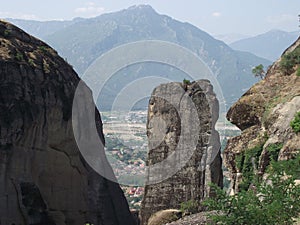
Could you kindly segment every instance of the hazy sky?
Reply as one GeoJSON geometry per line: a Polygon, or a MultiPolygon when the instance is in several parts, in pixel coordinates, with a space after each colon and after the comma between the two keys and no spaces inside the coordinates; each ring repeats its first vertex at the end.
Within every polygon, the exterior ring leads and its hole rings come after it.
{"type": "Polygon", "coordinates": [[[133,5],[144,4],[149,4],[159,13],[168,15],[183,22],[189,22],[203,30],[211,34],[225,34],[234,33],[252,35],[262,33],[274,29],[280,29],[288,31],[294,31],[299,30],[298,14],[300,14],[300,0],[117,0],[93,0],[89,1],[81,0],[53,0],[49,1],[35,0],[1,0],[0,13],[0,18],[16,18],[40,20],[67,19],[71,19],[75,17],[91,17],[110,12],[121,10],[129,7],[133,5]]]}

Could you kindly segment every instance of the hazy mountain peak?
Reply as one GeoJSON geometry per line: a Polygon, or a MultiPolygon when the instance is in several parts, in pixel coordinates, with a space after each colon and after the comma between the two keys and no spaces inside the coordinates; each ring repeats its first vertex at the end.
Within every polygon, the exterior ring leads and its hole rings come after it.
{"type": "MultiPolygon", "coordinates": [[[[158,40],[170,42],[180,45],[192,51],[196,54],[207,64],[218,79],[223,90],[226,101],[230,104],[256,81],[251,72],[252,67],[261,63],[267,66],[270,62],[250,54],[234,51],[224,43],[215,39],[204,31],[188,23],[183,23],[168,16],[159,14],[150,5],[136,5],[121,11],[103,14],[94,18],[84,19],[78,22],[72,21],[56,23],[39,22],[36,27],[31,24],[25,24],[33,31],[37,33],[44,29],[42,34],[47,42],[58,50],[74,67],[82,75],[93,61],[106,52],[120,45],[143,40],[158,40]],[[49,31],[49,25],[51,25],[51,30],[49,31]]],[[[101,106],[108,109],[113,101],[112,98],[117,91],[121,90],[124,84],[135,77],[142,77],[146,74],[163,74],[167,77],[173,77],[177,81],[182,81],[182,77],[186,75],[179,71],[175,72],[166,66],[162,69],[151,64],[144,66],[137,65],[136,67],[129,68],[129,72],[123,71],[116,75],[118,82],[112,82],[112,97],[100,96],[102,100],[101,106]]]]}
{"type": "Polygon", "coordinates": [[[139,13],[146,14],[157,14],[157,12],[153,9],[151,5],[143,4],[139,4],[141,5],[134,5],[124,10],[123,11],[123,12],[130,13],[136,13],[141,14],[139,13]]]}
{"type": "Polygon", "coordinates": [[[156,11],[150,6],[152,5],[145,4],[141,4],[139,5],[134,5],[128,8],[127,10],[147,10],[156,11]]]}

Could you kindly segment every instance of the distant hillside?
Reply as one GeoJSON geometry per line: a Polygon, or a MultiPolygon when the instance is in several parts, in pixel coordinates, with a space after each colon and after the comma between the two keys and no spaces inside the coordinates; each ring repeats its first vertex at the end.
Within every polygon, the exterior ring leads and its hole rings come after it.
{"type": "Polygon", "coordinates": [[[271,61],[275,61],[281,56],[282,52],[296,40],[299,36],[299,32],[287,32],[279,30],[271,30],[271,31],[257,36],[244,39],[234,42],[230,45],[233,49],[250,52],[260,57],[265,58],[271,61]]]}
{"type": "Polygon", "coordinates": [[[223,41],[227,44],[230,44],[237,41],[251,37],[248,35],[246,35],[234,33],[229,33],[231,34],[222,34],[212,35],[217,39],[223,41]]]}
{"type": "Polygon", "coordinates": [[[21,28],[32,35],[39,37],[40,39],[44,39],[47,36],[67,27],[68,26],[78,22],[82,20],[81,18],[77,18],[71,21],[36,21],[32,20],[12,19],[5,19],[8,21],[12,23],[21,28]]]}
{"type": "MultiPolygon", "coordinates": [[[[79,74],[83,74],[88,67],[93,61],[104,53],[113,48],[123,44],[141,40],[161,40],[175,43],[189,49],[198,55],[210,68],[215,75],[221,86],[223,93],[228,105],[230,105],[235,101],[253,84],[258,81],[251,73],[252,67],[261,63],[267,66],[272,62],[253,55],[239,52],[233,50],[224,43],[215,39],[205,32],[190,24],[177,21],[168,16],[158,14],[151,6],[144,5],[140,6],[134,6],[122,11],[102,15],[98,17],[89,19],[83,19],[70,23],[64,24],[64,28],[61,28],[62,25],[57,26],[58,30],[48,35],[44,39],[72,64],[79,74]]],[[[168,67],[151,64],[140,64],[131,66],[127,70],[120,71],[108,86],[108,92],[102,93],[101,100],[101,109],[109,109],[115,96],[125,85],[138,78],[151,75],[160,75],[174,78],[174,81],[180,81],[187,76],[180,71],[172,69],[168,67]]],[[[46,28],[49,23],[42,23],[46,28]]]]}

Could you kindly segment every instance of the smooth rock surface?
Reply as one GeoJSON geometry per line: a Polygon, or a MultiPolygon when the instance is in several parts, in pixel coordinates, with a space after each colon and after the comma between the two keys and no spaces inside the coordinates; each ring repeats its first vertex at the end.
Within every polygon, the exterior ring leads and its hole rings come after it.
{"type": "MultiPolygon", "coordinates": [[[[8,23],[0,20],[0,224],[10,225],[14,224],[19,225],[39,224],[48,225],[82,225],[88,222],[98,225],[134,225],[133,220],[123,193],[118,184],[112,182],[99,175],[86,163],[77,146],[73,133],[72,120],[71,116],[73,98],[76,87],[80,80],[74,70],[47,45],[8,23]]],[[[96,109],[95,120],[100,138],[104,143],[101,118],[96,109]]],[[[90,90],[85,86],[85,99],[92,102],[92,96],[90,90]]],[[[106,162],[106,157],[101,159],[106,162]]]]}

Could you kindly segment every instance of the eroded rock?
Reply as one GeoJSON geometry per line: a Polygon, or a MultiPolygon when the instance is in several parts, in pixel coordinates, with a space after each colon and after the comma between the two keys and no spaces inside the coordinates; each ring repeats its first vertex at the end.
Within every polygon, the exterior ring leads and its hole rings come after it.
{"type": "MultiPolygon", "coordinates": [[[[222,176],[219,135],[214,127],[218,117],[219,108],[217,98],[213,92],[211,84],[206,80],[201,80],[190,84],[173,83],[163,84],[157,87],[153,92],[149,102],[147,129],[147,134],[149,141],[149,150],[147,164],[149,166],[144,198],[142,202],[141,215],[142,220],[141,224],[146,225],[151,215],[158,211],[172,208],[179,209],[181,203],[191,200],[199,203],[203,199],[211,194],[208,184],[214,183],[222,187],[222,176]]],[[[197,210],[201,210],[198,206],[197,210]]]]}
{"type": "MultiPolygon", "coordinates": [[[[239,127],[242,131],[241,135],[233,138],[229,140],[224,153],[224,162],[230,173],[231,185],[230,190],[232,194],[239,192],[241,184],[245,183],[245,177],[243,174],[245,155],[255,148],[259,150],[259,155],[253,164],[251,170],[259,175],[263,176],[272,157],[277,160],[289,159],[300,147],[300,136],[292,130],[290,123],[293,119],[296,113],[300,111],[300,77],[296,75],[299,64],[294,66],[288,75],[280,66],[281,58],[270,67],[267,73],[266,78],[253,86],[231,107],[227,114],[228,120],[239,127]]],[[[286,54],[291,52],[300,47],[300,39],[299,39],[283,53],[286,54]]],[[[249,185],[249,180],[248,183],[244,188],[249,185]]]]}

